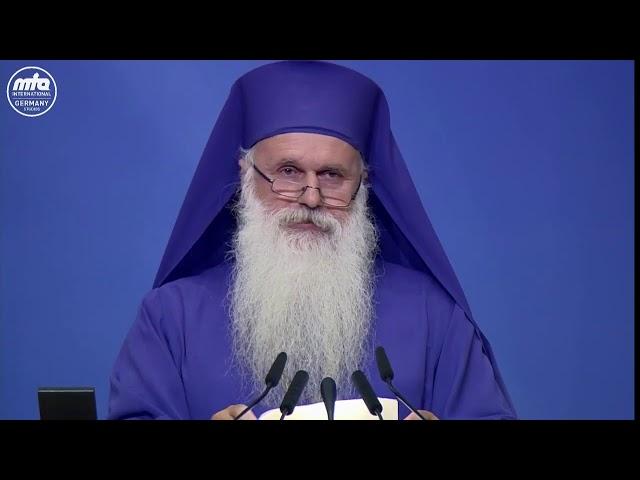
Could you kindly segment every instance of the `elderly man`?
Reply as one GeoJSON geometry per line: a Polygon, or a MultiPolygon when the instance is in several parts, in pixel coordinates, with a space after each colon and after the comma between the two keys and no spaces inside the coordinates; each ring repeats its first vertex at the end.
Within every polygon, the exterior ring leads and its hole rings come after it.
{"type": "MultiPolygon", "coordinates": [[[[263,389],[265,375],[279,352],[287,352],[288,359],[282,380],[260,404],[241,418],[254,419],[268,408],[276,408],[297,369],[310,373],[300,403],[320,402],[320,381],[328,376],[335,379],[339,399],[358,398],[349,377],[358,368],[366,373],[379,397],[388,391],[376,373],[373,349],[382,344],[395,367],[395,385],[427,418],[513,419],[516,415],[489,344],[473,318],[463,292],[421,204],[392,133],[385,95],[373,81],[351,70],[325,62],[279,62],[255,69],[237,80],[215,126],[187,194],[152,289],[143,299],[137,318],[126,339],[112,372],[109,418],[234,419],[245,407],[243,402],[263,389]]],[[[418,418],[403,407],[402,418],[418,418]]]]}

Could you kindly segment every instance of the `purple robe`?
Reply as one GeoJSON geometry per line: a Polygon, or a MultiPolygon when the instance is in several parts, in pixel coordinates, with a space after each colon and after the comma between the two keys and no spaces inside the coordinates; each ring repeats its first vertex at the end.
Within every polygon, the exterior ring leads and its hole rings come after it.
{"type": "MultiPolygon", "coordinates": [[[[198,275],[173,281],[153,290],[146,295],[116,363],[111,380],[109,418],[208,419],[216,412],[233,404],[250,402],[241,388],[237,372],[230,365],[229,318],[224,303],[229,283],[230,264],[223,263],[198,275]]],[[[431,276],[380,260],[376,266],[377,284],[376,295],[375,345],[383,345],[394,367],[396,386],[416,408],[429,410],[442,419],[513,419],[516,415],[495,377],[491,362],[484,350],[480,333],[462,310],[431,276]]],[[[368,364],[362,368],[379,397],[393,397],[378,376],[371,351],[368,364]]],[[[252,410],[258,415],[275,405],[260,405],[252,410]]],[[[400,413],[402,418],[409,412],[402,406],[400,413]]]]}
{"type": "MultiPolygon", "coordinates": [[[[137,318],[118,357],[111,378],[109,418],[210,418],[213,413],[230,405],[250,401],[241,393],[238,375],[229,364],[230,357],[227,314],[223,302],[228,290],[229,266],[225,257],[228,241],[237,225],[228,208],[239,185],[238,155],[240,147],[249,148],[262,139],[285,132],[308,132],[334,136],[347,142],[360,152],[368,166],[370,188],[369,204],[381,239],[377,267],[375,344],[384,346],[396,372],[395,386],[417,407],[431,411],[441,418],[515,418],[515,412],[489,343],[478,327],[462,289],[424,209],[392,133],[388,105],[383,91],[370,79],[350,69],[324,62],[276,62],[256,69],[237,79],[214,127],[184,201],[151,290],[143,300],[137,318]]],[[[362,366],[378,395],[392,397],[378,378],[371,353],[369,364],[362,366]]],[[[259,415],[264,406],[254,409],[259,415]]]]}

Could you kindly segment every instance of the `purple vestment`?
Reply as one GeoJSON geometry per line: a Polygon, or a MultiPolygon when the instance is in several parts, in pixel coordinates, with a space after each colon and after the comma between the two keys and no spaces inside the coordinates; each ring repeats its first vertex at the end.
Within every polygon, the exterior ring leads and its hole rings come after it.
{"type": "MultiPolygon", "coordinates": [[[[279,62],[255,69],[237,80],[212,132],[185,199],[151,291],[144,297],[136,320],[117,359],[111,378],[109,418],[147,418],[204,419],[232,404],[245,403],[238,376],[230,363],[229,322],[225,300],[229,285],[230,260],[225,260],[229,239],[236,226],[228,207],[238,188],[240,179],[237,161],[240,147],[249,148],[260,140],[281,133],[297,131],[332,135],[349,143],[363,154],[369,172],[370,204],[380,236],[380,251],[377,261],[375,344],[384,346],[394,367],[396,387],[415,405],[442,418],[515,418],[516,414],[488,342],[476,324],[462,290],[423,207],[391,131],[388,106],[384,94],[373,81],[352,70],[325,62],[279,62]]],[[[362,366],[379,396],[391,396],[378,378],[371,354],[369,364],[362,366]]],[[[270,406],[255,407],[256,415],[270,406]]]]}

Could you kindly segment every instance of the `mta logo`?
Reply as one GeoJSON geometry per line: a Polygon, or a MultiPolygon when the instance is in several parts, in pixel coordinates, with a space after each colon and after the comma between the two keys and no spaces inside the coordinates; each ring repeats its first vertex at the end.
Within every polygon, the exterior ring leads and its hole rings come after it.
{"type": "Polygon", "coordinates": [[[48,71],[36,66],[28,66],[20,69],[15,72],[6,83],[6,91],[7,99],[12,109],[21,115],[28,117],[38,117],[48,112],[56,101],[58,88],[55,79],[48,71]]]}
{"type": "Polygon", "coordinates": [[[39,73],[35,72],[32,78],[18,78],[14,81],[12,89],[14,91],[32,91],[36,90],[43,91],[50,91],[50,80],[46,78],[40,78],[39,73]]]}

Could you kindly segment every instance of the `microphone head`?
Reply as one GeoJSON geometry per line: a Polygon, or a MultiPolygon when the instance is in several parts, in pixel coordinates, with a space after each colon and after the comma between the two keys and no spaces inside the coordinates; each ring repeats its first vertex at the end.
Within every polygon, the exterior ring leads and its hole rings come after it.
{"type": "Polygon", "coordinates": [[[389,360],[383,347],[380,346],[375,349],[375,356],[378,369],[381,379],[386,383],[392,381],[394,377],[394,373],[390,364],[389,360]]]}
{"type": "Polygon", "coordinates": [[[283,373],[287,360],[287,356],[285,352],[281,352],[277,356],[265,378],[265,382],[268,388],[273,388],[278,385],[283,373]]]}
{"type": "Polygon", "coordinates": [[[383,408],[369,382],[363,372],[359,370],[357,370],[352,374],[351,379],[361,396],[371,414],[376,415],[382,412],[383,408]]]}
{"type": "Polygon", "coordinates": [[[308,381],[309,377],[308,372],[299,369],[296,373],[287,390],[280,406],[280,411],[288,416],[293,412],[304,389],[308,381]]]}
{"type": "Polygon", "coordinates": [[[320,388],[321,390],[321,396],[326,407],[329,420],[333,420],[335,404],[337,396],[337,390],[335,381],[331,377],[327,377],[322,380],[320,388]]]}

